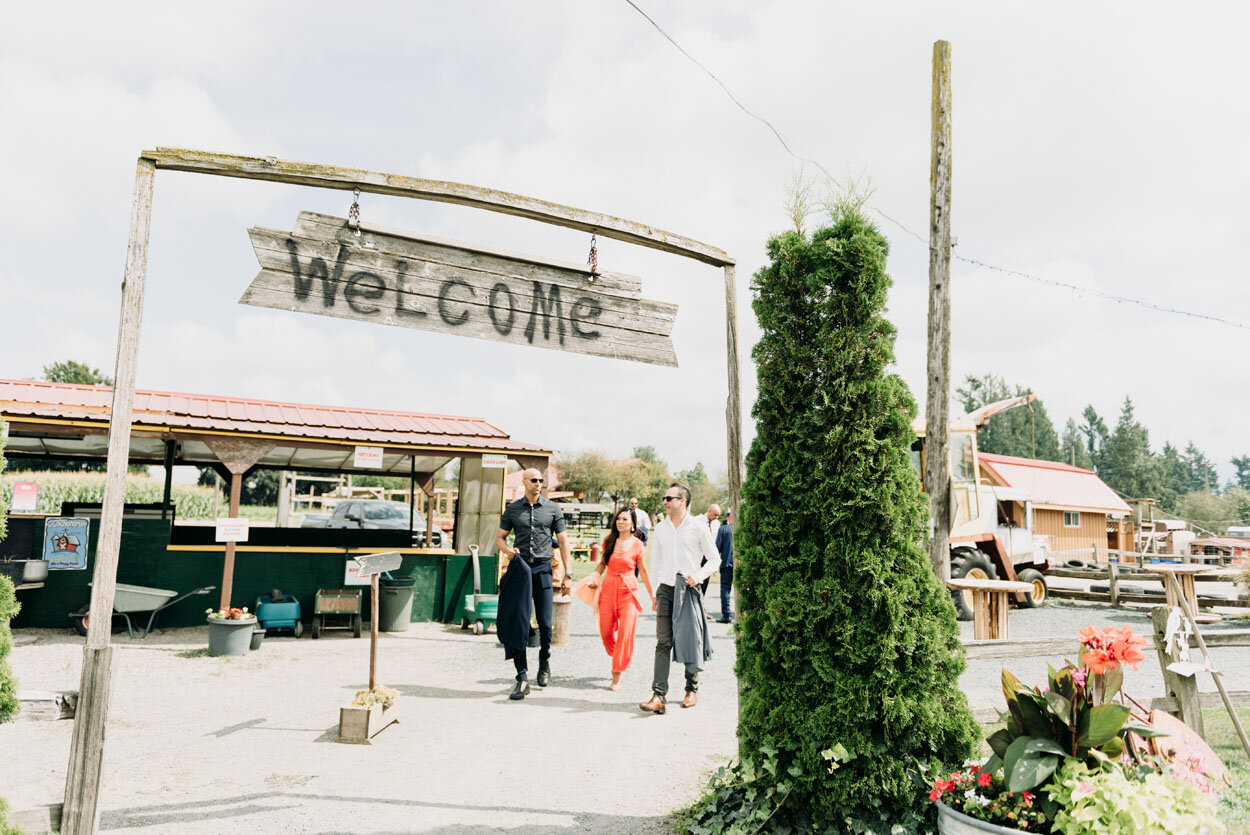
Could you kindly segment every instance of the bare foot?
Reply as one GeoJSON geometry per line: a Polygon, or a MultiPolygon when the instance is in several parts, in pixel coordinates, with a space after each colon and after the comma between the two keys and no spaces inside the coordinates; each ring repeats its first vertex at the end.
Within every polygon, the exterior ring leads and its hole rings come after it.
{"type": "Polygon", "coordinates": [[[620,673],[612,673],[612,680],[609,689],[613,691],[619,690],[620,684],[620,673]]]}

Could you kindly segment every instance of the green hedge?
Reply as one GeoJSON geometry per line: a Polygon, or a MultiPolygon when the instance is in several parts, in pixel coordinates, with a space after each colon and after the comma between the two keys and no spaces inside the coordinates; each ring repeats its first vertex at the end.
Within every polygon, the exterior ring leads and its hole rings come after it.
{"type": "Polygon", "coordinates": [[[965,666],[953,606],[931,570],[921,542],[927,515],[918,480],[908,461],[916,406],[902,378],[890,373],[895,329],[882,316],[890,283],[885,268],[888,243],[855,207],[843,207],[831,226],[811,236],[788,232],[768,242],[769,264],[754,276],[754,306],[763,334],[754,351],[759,380],[756,425],[735,533],[736,583],[741,598],[737,632],[737,672],[740,685],[739,762],[715,777],[710,794],[679,818],[685,832],[813,831],[896,832],[924,830],[929,811],[919,780],[922,766],[959,763],[971,754],[979,733],[957,681],[965,666]]]}

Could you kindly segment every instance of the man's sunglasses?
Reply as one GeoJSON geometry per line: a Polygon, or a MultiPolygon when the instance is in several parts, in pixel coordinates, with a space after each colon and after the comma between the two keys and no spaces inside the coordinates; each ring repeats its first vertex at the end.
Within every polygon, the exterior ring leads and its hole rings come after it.
{"type": "Polygon", "coordinates": [[[532,483],[543,483],[544,479],[540,478],[531,478],[527,480],[532,483]]]}
{"type": "Polygon", "coordinates": [[[666,502],[679,500],[683,497],[679,496],[664,496],[662,501],[666,502]]]}

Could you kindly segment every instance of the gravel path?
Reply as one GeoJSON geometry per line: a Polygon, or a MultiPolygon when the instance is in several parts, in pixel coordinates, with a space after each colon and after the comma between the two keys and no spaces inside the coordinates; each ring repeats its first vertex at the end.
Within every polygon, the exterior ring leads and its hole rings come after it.
{"type": "MultiPolygon", "coordinates": [[[[119,647],[103,789],[103,831],[135,833],[220,833],[224,828],[264,833],[552,833],[665,833],[669,814],[697,798],[709,772],[735,754],[736,686],[733,675],[734,646],[727,626],[711,623],[716,654],[704,675],[698,708],[656,717],[642,714],[635,706],[648,695],[655,620],[648,611],[639,622],[638,653],[619,693],[606,690],[609,666],[588,608],[574,603],[572,643],[553,651],[553,685],[517,704],[508,700],[512,672],[492,634],[478,638],[455,627],[424,623],[381,638],[379,680],[401,691],[401,722],[380,733],[372,747],[334,744],[338,708],[367,682],[368,643],[335,631],[318,640],[269,637],[259,651],[237,659],[206,657],[206,627],[157,633],[143,641],[114,636],[119,647]]],[[[0,793],[19,808],[56,801],[62,793],[72,725],[69,721],[0,724],[0,750],[25,752],[22,757],[0,757],[0,793]]],[[[76,689],[83,640],[61,632],[25,630],[38,641],[17,647],[11,660],[24,690],[76,689]]],[[[1132,625],[1142,635],[1150,629],[1145,613],[1057,603],[1039,610],[1014,610],[1010,622],[1013,637],[1072,636],[1084,625],[1132,625]]],[[[1043,683],[1047,658],[971,661],[961,683],[973,707],[1001,707],[1000,670],[1006,665],[1028,684],[1043,683]]],[[[1250,690],[1250,649],[1222,649],[1215,656],[1231,690],[1250,690]]],[[[1163,693],[1154,653],[1126,679],[1126,690],[1142,701],[1163,693]]],[[[680,675],[675,667],[671,678],[680,695],[680,675]]],[[[1205,675],[1200,688],[1215,689],[1205,675]]]]}

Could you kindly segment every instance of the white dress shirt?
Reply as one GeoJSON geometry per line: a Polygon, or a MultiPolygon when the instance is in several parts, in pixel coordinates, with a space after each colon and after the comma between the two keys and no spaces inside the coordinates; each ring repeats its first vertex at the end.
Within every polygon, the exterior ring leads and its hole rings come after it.
{"type": "Polygon", "coordinates": [[[715,540],[715,535],[721,524],[719,519],[713,520],[709,519],[705,513],[695,517],[697,521],[709,530],[715,540]]]}
{"type": "Polygon", "coordinates": [[[638,528],[643,529],[651,529],[651,521],[647,513],[640,508],[634,510],[638,528]]]}
{"type": "Polygon", "coordinates": [[[671,518],[667,518],[658,524],[651,536],[650,574],[655,584],[676,585],[676,573],[681,573],[688,578],[692,577],[701,582],[719,569],[720,556],[708,527],[699,523],[696,518],[688,514],[678,528],[673,525],[671,518]],[[704,558],[708,559],[706,565],[699,566],[704,558]]]}

